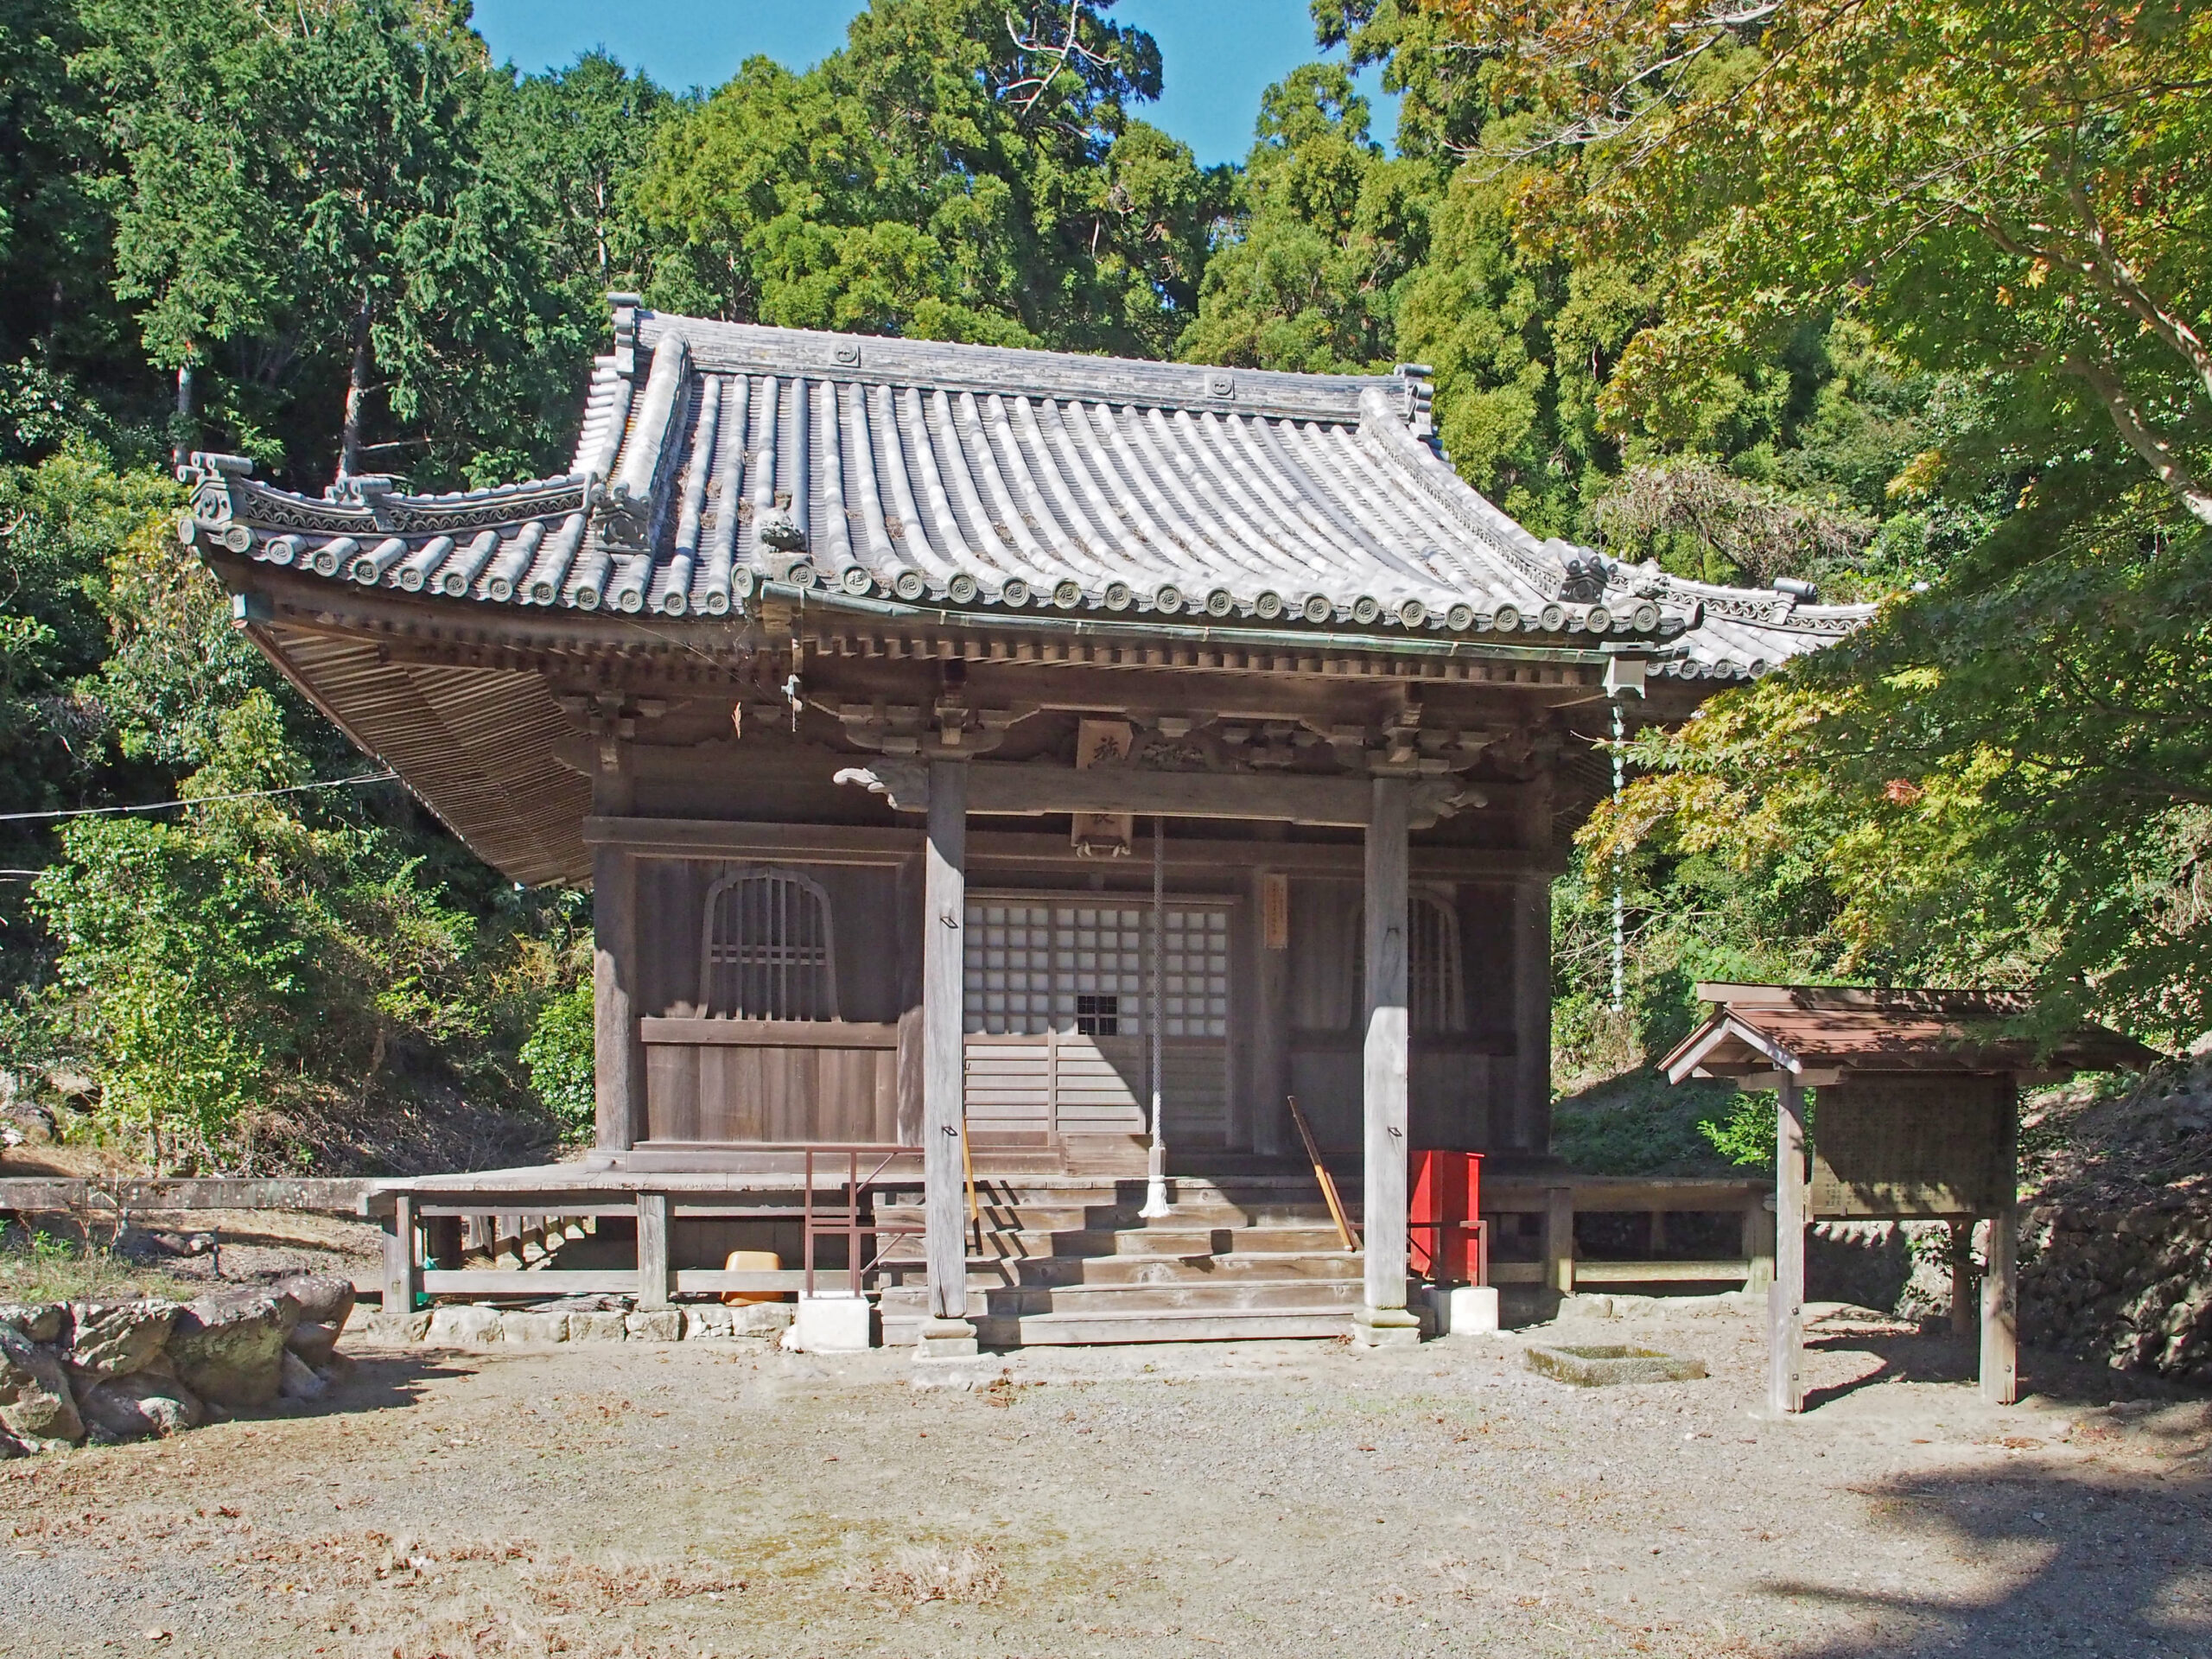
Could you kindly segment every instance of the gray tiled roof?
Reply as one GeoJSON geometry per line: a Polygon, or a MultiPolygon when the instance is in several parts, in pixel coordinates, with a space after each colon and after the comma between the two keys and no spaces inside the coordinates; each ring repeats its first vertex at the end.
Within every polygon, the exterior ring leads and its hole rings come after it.
{"type": "Polygon", "coordinates": [[[1865,618],[1862,607],[1802,606],[1785,594],[1697,585],[1528,532],[1455,475],[1433,443],[1425,371],[1370,377],[1291,375],[785,330],[658,315],[617,300],[614,352],[596,362],[573,470],[562,478],[450,495],[409,495],[377,479],[351,479],[320,499],[270,489],[230,457],[195,456],[196,495],[183,532],[267,563],[458,603],[717,618],[771,583],[847,604],[1021,613],[1029,621],[1184,619],[1219,627],[1367,632],[1382,650],[1409,635],[1516,635],[1516,643],[1591,648],[1603,639],[1652,654],[1656,672],[1738,678],[1839,637],[1865,618]]]}

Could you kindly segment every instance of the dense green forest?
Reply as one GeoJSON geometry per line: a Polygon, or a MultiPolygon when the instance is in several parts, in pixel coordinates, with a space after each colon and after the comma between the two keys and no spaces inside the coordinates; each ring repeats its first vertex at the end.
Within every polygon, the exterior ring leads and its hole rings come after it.
{"type": "MultiPolygon", "coordinates": [[[[174,542],[176,452],[226,448],[296,489],[359,470],[448,488],[559,470],[612,288],[671,310],[773,323],[1315,371],[1433,365],[1440,435],[1460,473],[1531,527],[1713,580],[1813,579],[1826,597],[1883,601],[1877,625],[1818,660],[1718,698],[1683,732],[1630,736],[1631,784],[1586,833],[1557,905],[1560,1084],[1625,1075],[1684,1027],[1699,976],[1922,978],[2031,988],[2050,1027],[2087,1010],[2179,1046],[2212,1026],[2212,679],[2206,640],[2212,506],[2212,20],[2194,4],[1774,0],[1753,6],[1313,0],[1317,60],[1266,92],[1244,162],[1211,169],[1141,115],[1171,67],[1103,0],[1006,8],[996,0],[874,0],[840,50],[803,74],[756,58],[718,90],[675,93],[597,54],[539,77],[493,65],[463,5],[410,0],[0,0],[0,1079],[14,1113],[176,1166],[374,1168],[502,1160],[588,1120],[588,897],[514,888],[472,858],[231,634],[213,583],[174,542]],[[1372,63],[1402,99],[1394,147],[1382,145],[1348,70],[1372,63]],[[1626,995],[1611,1005],[1611,897],[1626,892],[1626,995]]],[[[1685,1165],[1715,1154],[1689,1118],[1624,1146],[1573,1118],[1576,1156],[1685,1165]]]]}

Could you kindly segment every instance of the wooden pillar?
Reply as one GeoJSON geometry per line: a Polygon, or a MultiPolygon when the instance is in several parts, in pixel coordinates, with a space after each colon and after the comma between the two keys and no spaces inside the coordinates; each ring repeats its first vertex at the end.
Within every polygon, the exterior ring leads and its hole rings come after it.
{"type": "Polygon", "coordinates": [[[1547,1188],[1543,1238],[1545,1287],[1563,1297],[1575,1292],[1574,1197],[1572,1187],[1561,1185],[1547,1188]]]}
{"type": "Polygon", "coordinates": [[[387,1313],[412,1313],[421,1283],[416,1241],[416,1201],[410,1194],[395,1195],[393,1212],[384,1220],[383,1309],[387,1313]]]}
{"type": "Polygon", "coordinates": [[[924,859],[918,856],[902,861],[896,876],[896,926],[899,1017],[898,1022],[896,1138],[902,1146],[922,1145],[923,1106],[922,1000],[924,925],[926,920],[924,859]]]}
{"type": "Polygon", "coordinates": [[[2016,1402],[2018,1377],[2018,1250],[2017,1156],[2018,1101],[2016,1090],[2010,1097],[2003,1121],[2003,1137],[1998,1157],[1999,1205],[1989,1224],[1982,1291],[1979,1389],[1983,1401],[2009,1406],[2016,1402]]]}
{"type": "Polygon", "coordinates": [[[1775,1281],[1769,1290],[1770,1405],[1777,1414],[1789,1414],[1802,1411],[1802,1359],[1807,1196],[1802,1085],[1784,1073],[1778,1088],[1775,1281]]]}
{"type": "Polygon", "coordinates": [[[1541,1155],[1549,1150],[1551,1096],[1551,884],[1548,875],[1533,874],[1516,878],[1513,887],[1513,1000],[1515,1052],[1510,1147],[1541,1155]]]}
{"type": "Polygon", "coordinates": [[[1418,1341],[1419,1320],[1407,1307],[1408,1070],[1408,950],[1409,785],[1402,779],[1378,779],[1373,782],[1370,816],[1365,834],[1364,903],[1365,1026],[1363,1073],[1364,1305],[1355,1317],[1354,1338],[1370,1345],[1418,1341]]]}
{"type": "Polygon", "coordinates": [[[425,1217],[423,1225],[426,1255],[441,1271],[458,1271],[461,1266],[462,1249],[461,1243],[462,1218],[457,1216],[425,1217]]]}
{"type": "Polygon", "coordinates": [[[645,1119],[645,1061],[636,995],[638,957],[635,861],[625,849],[603,844],[593,850],[595,1141],[601,1150],[626,1150],[635,1145],[645,1119]]]}
{"type": "Polygon", "coordinates": [[[1287,1102],[1294,1089],[1291,1060],[1290,963],[1287,875],[1263,869],[1254,873],[1251,892],[1255,962],[1252,1011],[1250,1053],[1252,1150],[1256,1154],[1277,1157],[1288,1152],[1291,1143],[1287,1102]]]}
{"type": "Polygon", "coordinates": [[[641,1310],[667,1307],[673,1282],[671,1269],[671,1205],[667,1192],[640,1192],[636,1196],[637,1260],[638,1276],[637,1305],[641,1310]]]}
{"type": "Polygon", "coordinates": [[[967,1244],[963,1148],[963,994],[964,987],[966,765],[941,760],[930,764],[925,850],[922,993],[923,1117],[925,1230],[930,1318],[923,1323],[918,1351],[924,1358],[963,1357],[976,1352],[975,1329],[966,1318],[967,1244]]]}
{"type": "Polygon", "coordinates": [[[1973,1246],[1974,1218],[1955,1217],[1948,1222],[1950,1283],[1949,1327],[1954,1338],[1964,1338],[1974,1334],[1976,1327],[1973,1246]]]}
{"type": "Polygon", "coordinates": [[[1748,1268],[1745,1288],[1747,1293],[1765,1293],[1774,1285],[1776,1268],[1776,1216],[1763,1196],[1755,1192],[1742,1213],[1742,1248],[1748,1268]]]}

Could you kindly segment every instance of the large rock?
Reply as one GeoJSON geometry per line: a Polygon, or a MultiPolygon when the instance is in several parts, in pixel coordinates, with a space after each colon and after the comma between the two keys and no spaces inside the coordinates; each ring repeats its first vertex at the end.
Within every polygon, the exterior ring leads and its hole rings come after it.
{"type": "Polygon", "coordinates": [[[300,1401],[320,1400],[328,1390],[327,1382],[296,1353],[288,1348],[283,1353],[280,1362],[280,1394],[286,1399],[300,1401]]]}
{"type": "Polygon", "coordinates": [[[164,1300],[145,1300],[114,1304],[84,1302],[70,1304],[70,1341],[67,1358],[74,1373],[82,1378],[105,1379],[143,1371],[161,1357],[181,1309],[176,1303],[164,1300]]]}
{"type": "Polygon", "coordinates": [[[77,1402],[91,1438],[104,1444],[168,1436],[200,1425],[206,1417],[201,1402],[164,1364],[81,1386],[77,1402]]]}
{"type": "Polygon", "coordinates": [[[74,1444],[85,1439],[85,1427],[74,1401],[61,1357],[54,1349],[30,1342],[12,1326],[0,1326],[0,1428],[35,1448],[58,1442],[74,1444]]]}
{"type": "Polygon", "coordinates": [[[474,1305],[462,1304],[440,1306],[432,1312],[427,1339],[433,1344],[471,1346],[486,1345],[499,1339],[503,1325],[499,1310],[474,1305]]]}
{"type": "Polygon", "coordinates": [[[355,1304],[356,1294],[352,1280],[341,1275],[327,1274],[302,1274],[285,1279],[275,1288],[289,1306],[293,1324],[327,1325],[341,1332],[355,1304]]]}
{"type": "Polygon", "coordinates": [[[566,1313],[528,1311],[507,1311],[502,1316],[504,1340],[511,1344],[548,1344],[565,1342],[568,1338],[569,1315],[566,1313]]]}
{"type": "Polygon", "coordinates": [[[330,1363],[340,1332],[339,1326],[328,1323],[304,1321],[294,1326],[286,1338],[286,1349],[313,1369],[321,1370],[330,1363]]]}
{"type": "Polygon", "coordinates": [[[169,1338],[168,1354],[178,1375],[190,1389],[207,1401],[229,1408],[265,1406],[276,1397],[281,1380],[281,1360],[289,1320],[278,1298],[268,1293],[242,1290],[216,1294],[196,1300],[181,1311],[169,1338]]]}
{"type": "Polygon", "coordinates": [[[683,1313],[678,1308],[633,1311],[625,1319],[626,1338],[631,1340],[661,1342],[674,1342],[681,1339],[683,1333],[683,1313]]]}
{"type": "Polygon", "coordinates": [[[37,1304],[0,1304],[0,1324],[12,1327],[31,1342],[47,1344],[55,1343],[60,1339],[67,1324],[67,1307],[60,1302],[37,1304]]]}

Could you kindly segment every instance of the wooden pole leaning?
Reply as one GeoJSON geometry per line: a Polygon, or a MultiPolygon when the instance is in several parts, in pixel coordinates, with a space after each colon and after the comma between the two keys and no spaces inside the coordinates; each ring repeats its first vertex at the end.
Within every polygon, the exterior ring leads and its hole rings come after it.
{"type": "Polygon", "coordinates": [[[1775,1280],[1769,1290],[1768,1320],[1770,1408],[1778,1414],[1796,1414],[1803,1409],[1802,1364],[1807,1213],[1803,1084],[1785,1071],[1778,1082],[1775,1280]]]}
{"type": "Polygon", "coordinates": [[[925,1236],[930,1316],[921,1325],[917,1357],[925,1360],[965,1358],[977,1353],[976,1330],[967,1316],[967,1220],[963,1204],[967,1154],[963,1103],[965,875],[967,763],[939,760],[930,763],[925,858],[925,935],[922,944],[923,1124],[925,1236]]]}
{"type": "Polygon", "coordinates": [[[1365,1034],[1363,1070],[1364,1305],[1354,1314],[1353,1340],[1368,1347],[1418,1343],[1421,1321],[1408,1307],[1408,1136],[1409,1128],[1408,958],[1409,785],[1403,779],[1376,779],[1372,783],[1373,804],[1365,835],[1365,1034]]]}

